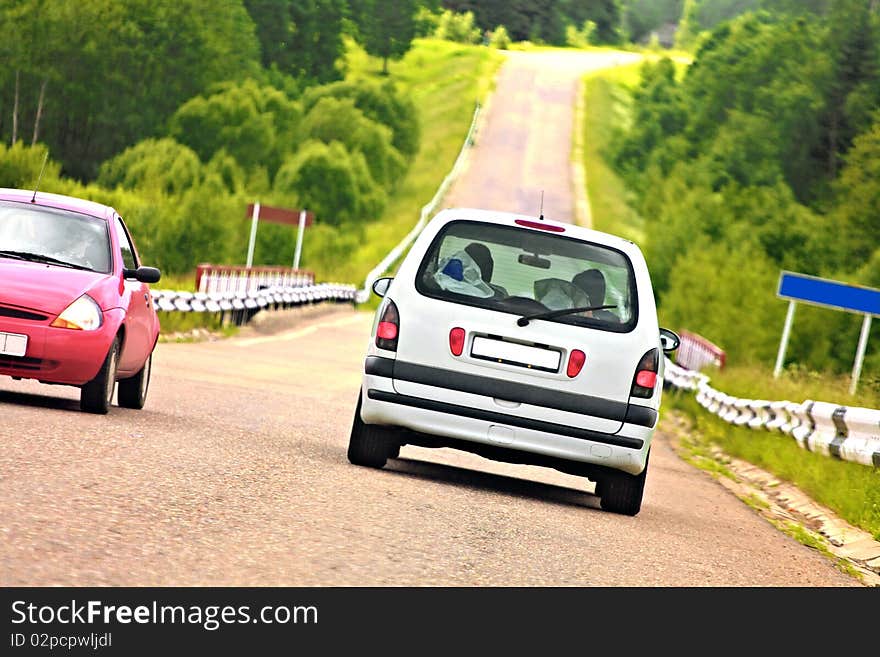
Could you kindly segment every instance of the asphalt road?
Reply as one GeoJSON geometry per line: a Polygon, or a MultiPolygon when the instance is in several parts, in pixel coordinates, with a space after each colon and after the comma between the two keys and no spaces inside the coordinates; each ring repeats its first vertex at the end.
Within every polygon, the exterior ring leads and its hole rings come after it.
{"type": "MultiPolygon", "coordinates": [[[[340,306],[301,320],[287,330],[267,335],[248,330],[238,338],[200,343],[162,343],[156,349],[150,398],[141,412],[114,407],[106,417],[78,412],[78,390],[0,378],[0,585],[220,585],[224,586],[375,585],[859,586],[818,553],[785,536],[705,474],[679,460],[662,434],[656,438],[642,511],[634,519],[601,511],[589,481],[540,468],[498,464],[454,451],[404,447],[399,458],[380,471],[351,466],[345,455],[372,316],[340,306]]],[[[453,191],[458,203],[522,210],[531,206],[534,189],[545,188],[545,214],[564,219],[572,214],[568,172],[566,125],[571,126],[568,91],[553,92],[564,70],[576,78],[579,64],[543,60],[550,73],[538,70],[531,58],[517,56],[507,65],[465,180],[453,191]],[[509,173],[496,176],[484,167],[488,157],[509,173]],[[490,141],[497,125],[499,143],[490,141]]]]}

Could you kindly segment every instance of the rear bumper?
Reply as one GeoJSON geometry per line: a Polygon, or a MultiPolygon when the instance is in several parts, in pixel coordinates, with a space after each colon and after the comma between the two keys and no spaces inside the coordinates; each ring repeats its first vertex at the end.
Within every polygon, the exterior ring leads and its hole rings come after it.
{"type": "Polygon", "coordinates": [[[399,394],[394,390],[390,378],[367,374],[364,378],[362,393],[361,418],[365,423],[402,427],[418,433],[459,440],[462,445],[474,444],[475,449],[469,450],[481,453],[483,447],[519,451],[559,460],[639,474],[644,469],[654,428],[625,423],[619,432],[611,434],[540,421],[510,413],[494,412],[476,408],[399,394]]]}

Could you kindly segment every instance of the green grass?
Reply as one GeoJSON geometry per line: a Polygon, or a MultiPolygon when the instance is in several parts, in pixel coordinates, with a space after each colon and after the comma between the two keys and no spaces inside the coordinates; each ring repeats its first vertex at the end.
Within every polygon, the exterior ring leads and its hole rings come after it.
{"type": "Polygon", "coordinates": [[[638,82],[641,63],[594,71],[583,78],[584,90],[583,161],[593,229],[620,235],[641,245],[644,238],[644,220],[631,208],[632,195],[605,159],[616,130],[626,125],[630,109],[630,99],[626,90],[638,82]]]}
{"type": "Polygon", "coordinates": [[[698,405],[693,394],[685,391],[674,391],[664,395],[664,406],[680,410],[690,415],[694,422],[693,430],[689,434],[685,446],[690,452],[692,444],[704,452],[712,445],[720,447],[725,453],[752,463],[782,479],[791,482],[817,502],[829,508],[850,523],[865,530],[880,541],[880,469],[836,459],[802,449],[790,435],[728,424],[698,405]]]}
{"type": "Polygon", "coordinates": [[[722,370],[713,369],[705,371],[713,388],[737,397],[775,401],[787,400],[797,403],[807,400],[822,401],[850,406],[858,406],[870,408],[880,408],[880,386],[878,382],[863,375],[855,395],[849,395],[850,376],[816,372],[801,368],[788,368],[783,370],[778,379],[773,377],[771,368],[754,365],[728,365],[722,370]]]}
{"type": "MultiPolygon", "coordinates": [[[[417,106],[421,122],[421,146],[406,175],[393,195],[381,219],[367,225],[362,245],[344,262],[334,264],[332,268],[315,267],[317,280],[334,280],[362,284],[366,275],[418,222],[422,207],[430,201],[455,162],[471,123],[476,103],[483,103],[494,86],[495,75],[504,60],[504,54],[494,49],[431,39],[417,39],[408,54],[400,62],[389,62],[389,76],[417,106]]],[[[355,45],[350,44],[347,59],[350,78],[367,77],[382,79],[381,60],[370,57],[355,45]]]]}

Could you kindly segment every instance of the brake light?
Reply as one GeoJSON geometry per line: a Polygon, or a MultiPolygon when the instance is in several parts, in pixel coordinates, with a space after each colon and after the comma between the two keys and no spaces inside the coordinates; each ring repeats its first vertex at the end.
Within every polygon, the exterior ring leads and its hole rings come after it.
{"type": "Polygon", "coordinates": [[[653,394],[657,378],[659,365],[659,349],[655,348],[645,353],[639,362],[633,381],[631,392],[631,396],[642,398],[650,398],[653,394]]]}
{"type": "Polygon", "coordinates": [[[376,344],[378,348],[394,351],[396,351],[399,334],[399,328],[400,322],[398,310],[394,302],[386,298],[384,302],[376,332],[376,344]]]}
{"type": "Polygon", "coordinates": [[[553,232],[565,232],[565,228],[562,226],[527,220],[517,219],[515,223],[522,226],[542,230],[553,232]]]}
{"type": "Polygon", "coordinates": [[[451,352],[455,356],[460,356],[463,351],[465,340],[465,331],[461,328],[457,327],[452,329],[451,330],[449,336],[449,344],[451,352]]]}
{"type": "Polygon", "coordinates": [[[567,368],[567,373],[568,377],[573,378],[579,374],[585,362],[586,357],[584,352],[576,349],[570,352],[567,368]]]}

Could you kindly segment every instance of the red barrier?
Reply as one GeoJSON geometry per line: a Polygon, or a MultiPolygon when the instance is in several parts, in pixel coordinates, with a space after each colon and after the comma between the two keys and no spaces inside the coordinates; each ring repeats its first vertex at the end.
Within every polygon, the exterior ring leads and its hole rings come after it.
{"type": "Polygon", "coordinates": [[[698,371],[707,365],[715,365],[722,370],[726,361],[726,352],[719,347],[700,335],[682,329],[679,333],[681,343],[676,353],[675,363],[680,366],[693,371],[698,371]]]}
{"type": "Polygon", "coordinates": [[[244,294],[253,293],[264,287],[300,287],[314,284],[315,278],[314,273],[310,271],[280,266],[270,266],[248,267],[241,265],[216,265],[204,263],[197,266],[196,273],[196,291],[206,293],[215,293],[232,292],[244,294]]]}

